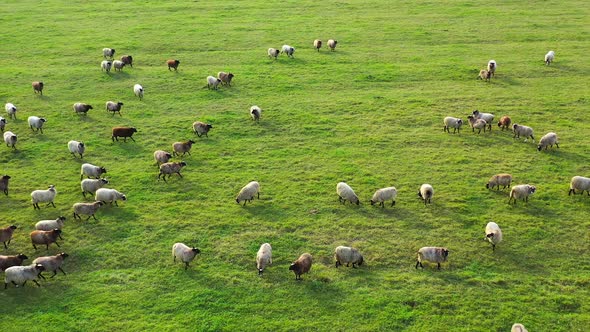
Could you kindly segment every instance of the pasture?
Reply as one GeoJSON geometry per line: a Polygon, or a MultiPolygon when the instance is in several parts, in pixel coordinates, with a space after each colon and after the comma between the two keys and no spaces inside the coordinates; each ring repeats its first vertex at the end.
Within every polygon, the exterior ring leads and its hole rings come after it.
{"type": "Polygon", "coordinates": [[[24,253],[30,258],[68,252],[63,268],[67,272],[40,284],[0,290],[0,330],[149,331],[195,330],[258,331],[507,331],[517,321],[532,331],[586,331],[590,325],[590,292],[589,223],[590,196],[567,196],[572,175],[590,176],[588,53],[590,9],[585,1],[506,1],[494,6],[485,1],[418,2],[414,1],[131,1],[115,2],[5,1],[0,8],[3,31],[0,52],[0,101],[17,105],[17,120],[8,119],[6,128],[19,136],[16,150],[0,145],[0,174],[11,175],[9,195],[0,194],[0,227],[17,224],[12,243],[0,255],[24,253]],[[73,220],[72,204],[86,201],[80,191],[80,165],[85,162],[107,167],[108,186],[127,194],[128,201],[99,209],[96,220],[73,220]],[[535,129],[535,143],[516,139],[493,124],[491,132],[476,134],[465,124],[459,134],[442,133],[444,116],[466,118],[475,108],[535,129]],[[161,181],[152,154],[159,149],[170,151],[174,141],[195,140],[191,154],[172,159],[186,162],[182,179],[174,174],[167,182],[161,181]],[[38,220],[67,216],[60,248],[33,250],[28,235],[38,220]],[[515,184],[533,184],[538,190],[527,203],[507,204],[509,189],[494,191],[484,188],[490,175],[511,172],[515,184]],[[415,270],[416,252],[422,246],[445,246],[451,252],[439,272],[434,263],[415,270]],[[338,245],[354,246],[363,253],[366,262],[359,268],[334,267],[333,250],[338,245]],[[100,69],[103,47],[115,48],[115,60],[128,53],[134,57],[133,67],[107,74],[100,69]],[[172,262],[171,247],[176,241],[196,246],[202,251],[188,270],[172,262]],[[33,210],[29,193],[53,184],[57,188],[56,206],[33,210]],[[390,186],[398,188],[396,206],[383,208],[368,204],[374,190],[390,186]],[[243,207],[234,202],[239,189],[253,179],[261,184],[260,198],[243,207]],[[264,241],[273,246],[273,264],[259,278],[255,266],[255,253],[264,241]],[[313,268],[298,281],[288,267],[304,251],[314,256],[313,268]],[[335,189],[340,180],[349,184],[361,198],[361,205],[339,204],[335,189]],[[235,74],[232,86],[208,91],[205,78],[222,70],[235,74]],[[484,227],[490,220],[499,224],[505,236],[494,252],[484,239],[484,227]],[[136,126],[135,142],[111,142],[111,127],[136,126]],[[537,140],[550,130],[558,133],[561,147],[537,152],[537,140]],[[268,59],[265,50],[287,44],[296,48],[293,58],[268,59]],[[498,62],[496,76],[488,83],[475,78],[491,58],[498,62]],[[433,203],[425,206],[416,193],[423,182],[434,185],[433,203]],[[83,160],[70,155],[66,143],[73,139],[87,144],[83,160]],[[43,134],[31,131],[26,120],[31,114],[47,118],[43,134]],[[190,125],[198,120],[214,125],[207,137],[196,137],[190,125]],[[122,116],[109,114],[104,107],[106,100],[123,101],[122,116]],[[75,114],[71,106],[78,101],[94,106],[87,116],[75,114]],[[262,119],[255,124],[247,114],[252,104],[262,107],[262,119]],[[31,81],[44,81],[43,97],[32,93],[31,81]],[[555,63],[546,67],[542,58],[548,50],[556,51],[555,63]],[[136,82],[146,89],[142,102],[132,94],[136,82]],[[167,59],[181,60],[177,72],[167,70],[167,59]],[[325,46],[330,37],[339,41],[333,53],[325,46]],[[319,37],[325,44],[318,53],[311,44],[319,37]]]}

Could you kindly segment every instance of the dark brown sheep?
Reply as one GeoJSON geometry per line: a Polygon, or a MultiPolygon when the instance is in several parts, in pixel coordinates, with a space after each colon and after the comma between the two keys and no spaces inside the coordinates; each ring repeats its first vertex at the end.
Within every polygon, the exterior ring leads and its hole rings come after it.
{"type": "Polygon", "coordinates": [[[61,230],[56,228],[56,229],[49,231],[36,230],[30,233],[32,244],[35,249],[37,249],[36,244],[45,244],[47,251],[50,244],[55,243],[59,247],[61,246],[57,242],[58,238],[62,232],[61,230]]]}
{"type": "Polygon", "coordinates": [[[7,268],[13,266],[20,266],[24,260],[28,259],[28,257],[22,253],[17,255],[11,256],[1,256],[0,254],[0,271],[4,271],[7,268]]]}
{"type": "Polygon", "coordinates": [[[133,67],[132,62],[133,64],[133,59],[131,55],[124,55],[126,56],[122,56],[120,60],[126,65],[130,65],[128,66],[133,67]]]}
{"type": "Polygon", "coordinates": [[[312,256],[308,253],[304,253],[295,261],[290,265],[289,270],[292,270],[296,276],[296,280],[302,280],[301,275],[310,271],[312,264],[312,256]]]}
{"type": "Polygon", "coordinates": [[[42,93],[44,87],[44,83],[41,81],[35,81],[31,83],[34,90],[34,94],[39,93],[42,95],[43,95],[43,91],[42,93]]]}
{"type": "Polygon", "coordinates": [[[235,75],[231,73],[219,72],[217,76],[218,76],[218,79],[220,79],[222,85],[226,85],[231,86],[231,80],[232,80],[234,76],[235,75]]]}
{"type": "Polygon", "coordinates": [[[501,127],[502,131],[505,129],[509,130],[511,122],[511,118],[507,116],[503,116],[500,119],[499,123],[498,121],[498,127],[501,127]]]}
{"type": "Polygon", "coordinates": [[[17,229],[17,226],[13,225],[0,229],[0,240],[4,245],[6,250],[8,248],[7,244],[10,244],[13,234],[14,230],[17,229]]]}
{"type": "Polygon", "coordinates": [[[131,138],[131,140],[136,141],[132,138],[133,133],[137,132],[137,129],[132,127],[113,127],[112,130],[112,141],[118,140],[118,137],[123,137],[125,142],[127,137],[131,138]]]}
{"type": "Polygon", "coordinates": [[[179,65],[180,61],[175,59],[170,59],[168,60],[167,61],[167,65],[170,71],[172,67],[176,72],[179,65]]]}
{"type": "Polygon", "coordinates": [[[3,175],[0,179],[0,190],[1,190],[6,194],[4,195],[8,195],[8,188],[9,180],[11,177],[7,175],[3,175]]]}

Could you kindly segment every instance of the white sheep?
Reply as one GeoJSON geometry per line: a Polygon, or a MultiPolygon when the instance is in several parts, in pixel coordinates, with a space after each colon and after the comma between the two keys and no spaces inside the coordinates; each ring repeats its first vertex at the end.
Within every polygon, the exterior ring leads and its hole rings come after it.
{"type": "Polygon", "coordinates": [[[85,151],[85,144],[82,142],[72,140],[68,142],[68,148],[71,154],[75,157],[76,152],[78,155],[79,153],[81,160],[83,157],[83,155],[85,151]]]}
{"type": "Polygon", "coordinates": [[[97,201],[101,201],[106,204],[107,202],[111,204],[112,206],[113,202],[116,206],[118,206],[117,201],[119,200],[126,201],[126,195],[114,189],[102,188],[100,188],[96,190],[95,199],[97,201]]]}
{"type": "Polygon", "coordinates": [[[284,53],[289,57],[294,57],[293,55],[295,50],[294,48],[288,45],[283,45],[282,47],[281,54],[284,53]]]}
{"type": "Polygon", "coordinates": [[[42,203],[47,203],[47,206],[51,205],[55,208],[54,200],[57,193],[57,192],[54,185],[50,185],[47,190],[34,190],[31,194],[32,202],[34,209],[40,209],[39,205],[37,204],[42,203]]]}
{"type": "Polygon", "coordinates": [[[525,142],[527,141],[529,137],[531,138],[534,143],[533,130],[532,128],[527,126],[521,125],[515,123],[513,126],[514,135],[513,138],[519,138],[521,135],[525,137],[525,142]]]}
{"type": "Polygon", "coordinates": [[[397,195],[397,191],[395,187],[385,187],[387,188],[382,188],[377,190],[370,201],[371,205],[375,205],[373,204],[378,203],[383,209],[384,207],[384,202],[387,201],[391,200],[392,201],[391,206],[395,206],[395,199],[397,195]]]}
{"type": "Polygon", "coordinates": [[[450,133],[450,128],[454,128],[454,133],[458,131],[460,134],[460,129],[463,124],[463,121],[459,118],[452,117],[448,116],[450,117],[445,117],[443,121],[444,124],[443,131],[450,133]]]}
{"type": "Polygon", "coordinates": [[[482,133],[481,132],[481,129],[483,129],[485,134],[486,128],[487,124],[488,125],[486,121],[482,119],[476,119],[474,116],[470,115],[467,117],[469,123],[472,128],[473,133],[475,129],[478,129],[478,134],[482,133]]]}
{"type": "Polygon", "coordinates": [[[106,73],[109,73],[111,69],[112,65],[112,62],[107,60],[105,60],[101,62],[101,71],[106,71],[106,73]]]}
{"type": "Polygon", "coordinates": [[[544,61],[546,65],[550,65],[554,60],[555,56],[555,52],[554,51],[550,51],[545,55],[544,60],[544,61]]]}
{"type": "Polygon", "coordinates": [[[262,112],[261,108],[256,105],[252,105],[250,109],[250,114],[253,120],[257,122],[260,120],[261,116],[261,112],[262,112]]]}
{"type": "Polygon", "coordinates": [[[358,196],[356,195],[354,191],[349,185],[344,182],[339,182],[336,187],[336,191],[339,198],[339,202],[345,204],[347,200],[348,202],[349,200],[351,204],[354,204],[359,205],[360,203],[358,196]]]}
{"type": "Polygon", "coordinates": [[[15,105],[11,103],[6,103],[5,105],[5,109],[10,119],[11,118],[12,118],[16,120],[16,115],[17,109],[15,105]]]}
{"type": "Polygon", "coordinates": [[[109,182],[106,178],[102,178],[100,179],[85,179],[81,181],[81,187],[83,196],[86,197],[86,193],[90,193],[91,195],[95,194],[97,190],[103,187],[109,183],[109,182]]]}
{"type": "Polygon", "coordinates": [[[494,119],[494,114],[490,113],[483,113],[477,110],[474,110],[472,113],[475,119],[481,119],[485,120],[489,127],[490,132],[491,130],[491,125],[494,119]]]}
{"type": "Polygon", "coordinates": [[[419,190],[418,195],[418,196],[424,200],[424,204],[430,203],[434,193],[433,187],[429,184],[422,184],[419,190]]]}
{"type": "Polygon", "coordinates": [[[242,201],[244,201],[244,206],[245,206],[247,202],[251,202],[253,201],[255,195],[259,200],[260,192],[260,184],[256,181],[251,181],[240,190],[236,198],[236,202],[239,204],[242,201]]]}
{"type": "Polygon", "coordinates": [[[419,265],[423,269],[422,261],[428,261],[433,263],[437,263],[437,266],[440,271],[441,262],[446,262],[449,254],[449,249],[442,247],[423,247],[418,250],[417,262],[415,268],[417,269],[419,265]]]}
{"type": "Polygon", "coordinates": [[[5,270],[5,289],[7,289],[9,283],[13,283],[14,285],[18,287],[18,285],[24,286],[27,281],[31,280],[40,287],[40,285],[36,280],[45,269],[43,265],[39,264],[34,264],[27,266],[14,266],[10,267],[5,270]]]}
{"type": "Polygon", "coordinates": [[[113,58],[115,53],[115,49],[109,48],[103,48],[103,57],[106,58],[113,58]]]}
{"type": "Polygon", "coordinates": [[[513,324],[513,325],[511,329],[511,332],[528,332],[528,331],[523,324],[517,323],[513,324]]]}
{"type": "Polygon", "coordinates": [[[352,268],[356,268],[355,264],[359,266],[363,265],[364,259],[360,252],[355,248],[343,246],[338,246],[335,250],[335,254],[334,256],[336,260],[335,267],[337,268],[345,263],[348,268],[350,263],[352,263],[352,268]]]}
{"type": "Polygon", "coordinates": [[[135,84],[133,88],[134,94],[141,100],[143,99],[144,95],[144,88],[139,84],[135,84]]]}
{"type": "Polygon", "coordinates": [[[0,116],[0,132],[4,132],[6,124],[7,124],[6,119],[4,117],[0,116]]]}
{"type": "Polygon", "coordinates": [[[42,135],[43,133],[43,128],[42,128],[44,124],[47,120],[45,118],[41,118],[36,116],[31,116],[29,117],[28,118],[28,123],[30,127],[32,130],[41,131],[42,135]]]}
{"type": "Polygon", "coordinates": [[[267,265],[272,265],[272,248],[270,244],[269,243],[265,243],[260,246],[260,247],[256,257],[256,263],[259,275],[263,275],[263,270],[265,269],[267,265]]]}
{"type": "Polygon", "coordinates": [[[162,150],[156,150],[153,155],[154,155],[154,159],[156,160],[158,168],[160,165],[161,164],[166,163],[172,158],[172,154],[162,150]]]}
{"type": "Polygon", "coordinates": [[[559,147],[558,137],[557,134],[553,132],[550,132],[541,137],[539,141],[538,148],[537,146],[538,151],[540,151],[544,148],[546,151],[549,146],[553,147],[555,144],[558,149],[559,147]]]}
{"type": "Polygon", "coordinates": [[[579,190],[581,191],[580,195],[584,193],[582,192],[587,191],[589,197],[590,195],[590,178],[579,176],[573,176],[571,180],[570,185],[570,189],[567,195],[576,194],[575,190],[579,190]]]}
{"type": "Polygon", "coordinates": [[[221,83],[221,79],[218,78],[213,76],[209,76],[206,78],[207,84],[207,88],[216,90],[218,89],[218,85],[221,83]]]}
{"type": "Polygon", "coordinates": [[[510,192],[509,205],[513,199],[514,200],[514,204],[516,204],[517,199],[522,199],[526,202],[528,202],[528,197],[536,192],[536,187],[528,184],[524,184],[520,185],[517,185],[512,187],[510,192]]]}
{"type": "Polygon", "coordinates": [[[337,45],[338,41],[333,39],[329,39],[327,43],[327,44],[331,51],[335,51],[335,49],[337,45]]]}
{"type": "Polygon", "coordinates": [[[277,49],[273,48],[269,48],[267,51],[268,56],[269,58],[274,57],[275,59],[276,60],[280,52],[277,49]]]}
{"type": "Polygon", "coordinates": [[[32,264],[39,264],[43,266],[45,271],[51,271],[54,273],[50,278],[56,277],[58,268],[64,275],[66,275],[65,271],[61,267],[64,261],[69,255],[63,252],[53,256],[47,256],[39,257],[33,260],[32,264]]]}
{"type": "Polygon", "coordinates": [[[82,114],[87,115],[87,113],[90,109],[94,109],[93,108],[91,105],[83,103],[78,102],[73,104],[73,110],[74,110],[76,114],[82,114]]]}
{"type": "Polygon", "coordinates": [[[200,251],[198,248],[194,247],[191,248],[183,243],[175,243],[172,248],[173,261],[176,262],[177,258],[181,260],[185,265],[185,270],[187,270],[191,261],[193,261],[196,256],[200,251]]]}
{"type": "Polygon", "coordinates": [[[114,60],[112,63],[112,65],[116,72],[117,71],[122,71],[125,65],[125,63],[119,60],[114,60]]]}
{"type": "Polygon", "coordinates": [[[56,229],[62,229],[66,220],[66,217],[62,216],[61,216],[54,220],[42,220],[36,223],[35,225],[35,229],[37,230],[50,231],[56,229]]]}
{"type": "Polygon", "coordinates": [[[92,164],[88,163],[85,163],[81,165],[80,178],[81,181],[85,175],[89,178],[93,177],[92,178],[98,179],[102,176],[100,175],[107,173],[107,171],[105,167],[100,166],[96,166],[92,164]]]}
{"type": "Polygon", "coordinates": [[[512,181],[512,177],[510,174],[504,173],[500,173],[502,174],[497,174],[491,177],[486,185],[487,190],[488,189],[492,189],[497,186],[499,191],[501,184],[503,187],[502,189],[509,187],[512,181]]]}
{"type": "Polygon", "coordinates": [[[483,239],[489,241],[492,245],[493,251],[495,251],[495,247],[498,243],[502,241],[502,232],[499,226],[494,222],[490,222],[486,225],[485,230],[486,237],[483,239]]]}
{"type": "Polygon", "coordinates": [[[491,60],[488,62],[487,69],[491,76],[495,76],[495,72],[497,68],[497,64],[495,60],[491,60]]]}
{"type": "Polygon", "coordinates": [[[4,140],[7,146],[7,147],[11,147],[14,149],[16,149],[15,145],[16,145],[18,137],[17,136],[17,135],[10,131],[6,131],[3,135],[4,140]]]}
{"type": "Polygon", "coordinates": [[[316,48],[318,52],[319,52],[319,51],[322,46],[322,41],[318,39],[315,39],[313,43],[314,47],[315,48],[316,48]]]}

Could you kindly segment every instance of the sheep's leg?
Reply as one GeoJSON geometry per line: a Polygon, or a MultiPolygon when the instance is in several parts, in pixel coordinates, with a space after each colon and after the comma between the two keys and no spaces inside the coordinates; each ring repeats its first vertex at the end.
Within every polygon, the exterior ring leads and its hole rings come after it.
{"type": "Polygon", "coordinates": [[[187,262],[185,262],[185,270],[187,270],[189,266],[189,263],[187,262]]]}
{"type": "Polygon", "coordinates": [[[39,272],[38,277],[42,278],[42,279],[46,280],[45,276],[43,276],[41,272],[39,272]]]}
{"type": "Polygon", "coordinates": [[[3,242],[5,249],[8,249],[6,242],[3,242]]]}
{"type": "Polygon", "coordinates": [[[51,203],[51,204],[55,209],[56,206],[54,204],[53,200],[51,203]]]}
{"type": "Polygon", "coordinates": [[[200,136],[201,138],[201,134],[199,134],[199,133],[195,131],[195,132],[199,138],[200,136]]]}
{"type": "Polygon", "coordinates": [[[439,271],[441,266],[440,264],[441,263],[437,263],[437,267],[439,271]]]}
{"type": "Polygon", "coordinates": [[[96,221],[98,221],[95,216],[95,214],[92,214],[93,219],[96,221]]]}
{"type": "Polygon", "coordinates": [[[417,269],[419,265],[421,268],[423,268],[423,266],[421,262],[419,261],[417,261],[415,267],[417,269]]]}
{"type": "Polygon", "coordinates": [[[352,266],[355,270],[357,267],[356,268],[355,263],[353,263],[352,266]]]}
{"type": "Polygon", "coordinates": [[[393,207],[395,204],[395,200],[392,200],[392,202],[391,206],[393,207]]]}
{"type": "Polygon", "coordinates": [[[134,137],[129,137],[134,143],[136,141],[132,138],[134,137]]]}
{"type": "Polygon", "coordinates": [[[24,287],[27,281],[25,280],[21,286],[23,286],[24,287]]]}
{"type": "MultiPolygon", "coordinates": [[[[575,196],[575,190],[574,189],[570,189],[568,193],[568,197],[569,196],[573,193],[575,196]]],[[[583,195],[583,190],[582,193],[583,195]]]]}
{"type": "Polygon", "coordinates": [[[335,266],[337,268],[341,265],[343,265],[338,261],[336,261],[335,266]]]}
{"type": "Polygon", "coordinates": [[[39,283],[35,280],[32,281],[39,287],[41,287],[39,283]]]}
{"type": "Polygon", "coordinates": [[[62,240],[63,240],[62,236],[60,235],[62,234],[58,234],[58,237],[62,240]]]}
{"type": "Polygon", "coordinates": [[[495,252],[495,244],[492,244],[493,252],[495,252]]]}
{"type": "Polygon", "coordinates": [[[559,147],[559,146],[557,142],[555,144],[558,149],[559,147]]]}
{"type": "Polygon", "coordinates": [[[177,172],[178,175],[182,178],[183,177],[180,172],[177,172]]]}
{"type": "Polygon", "coordinates": [[[381,207],[384,208],[384,202],[380,202],[381,207]]]}
{"type": "Polygon", "coordinates": [[[8,285],[8,283],[5,283],[5,285],[4,289],[7,289],[8,285]]]}

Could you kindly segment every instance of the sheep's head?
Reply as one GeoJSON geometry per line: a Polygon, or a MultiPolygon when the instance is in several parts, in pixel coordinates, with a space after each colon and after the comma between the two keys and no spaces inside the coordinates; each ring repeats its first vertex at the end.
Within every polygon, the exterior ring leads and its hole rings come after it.
{"type": "Polygon", "coordinates": [[[13,225],[9,226],[9,229],[13,229],[11,230],[17,229],[17,226],[16,225],[13,225]]]}
{"type": "Polygon", "coordinates": [[[18,258],[22,260],[28,259],[28,256],[25,255],[21,253],[22,254],[18,254],[17,257],[18,258]]]}
{"type": "Polygon", "coordinates": [[[11,177],[7,175],[3,175],[2,179],[5,180],[9,180],[11,177]]]}
{"type": "Polygon", "coordinates": [[[121,195],[121,200],[126,201],[127,200],[126,195],[121,195]]]}
{"type": "Polygon", "coordinates": [[[178,164],[182,167],[185,167],[187,165],[186,162],[182,161],[178,164]]]}
{"type": "Polygon", "coordinates": [[[444,248],[442,250],[442,254],[445,259],[447,258],[450,252],[448,249],[444,248]]]}
{"type": "Polygon", "coordinates": [[[372,200],[370,200],[370,204],[373,205],[376,203],[372,200]]]}
{"type": "Polygon", "coordinates": [[[492,238],[494,235],[494,233],[488,233],[490,234],[486,234],[486,238],[492,238]]]}
{"type": "Polygon", "coordinates": [[[198,248],[194,247],[190,250],[196,254],[199,254],[201,252],[198,248]]]}
{"type": "Polygon", "coordinates": [[[56,228],[51,231],[53,234],[60,235],[62,232],[60,229],[56,228]]]}
{"type": "Polygon", "coordinates": [[[66,217],[64,216],[60,216],[58,219],[58,220],[63,221],[67,220],[66,219],[66,217]]]}
{"type": "Polygon", "coordinates": [[[357,263],[357,265],[361,266],[363,264],[364,260],[363,256],[361,254],[357,263]]]}
{"type": "Polygon", "coordinates": [[[136,128],[133,127],[131,128],[130,129],[132,133],[138,132],[136,128]]]}
{"type": "Polygon", "coordinates": [[[477,110],[475,110],[471,113],[475,116],[479,115],[480,112],[477,110]]]}
{"type": "Polygon", "coordinates": [[[536,187],[534,186],[529,186],[529,192],[530,194],[534,194],[536,191],[536,187]]]}
{"type": "Polygon", "coordinates": [[[45,267],[41,264],[36,264],[35,267],[36,270],[39,271],[40,274],[42,271],[45,271],[45,267]]]}
{"type": "Polygon", "coordinates": [[[100,167],[99,171],[102,173],[107,173],[107,171],[105,167],[100,167]]]}
{"type": "Polygon", "coordinates": [[[298,265],[296,263],[292,263],[289,268],[289,270],[296,270],[298,269],[298,265]]]}
{"type": "Polygon", "coordinates": [[[209,124],[208,125],[207,123],[206,128],[209,129],[213,128],[213,126],[209,124]]]}
{"type": "Polygon", "coordinates": [[[62,258],[66,258],[70,256],[66,253],[62,252],[63,253],[60,253],[56,256],[61,256],[62,258]]]}

